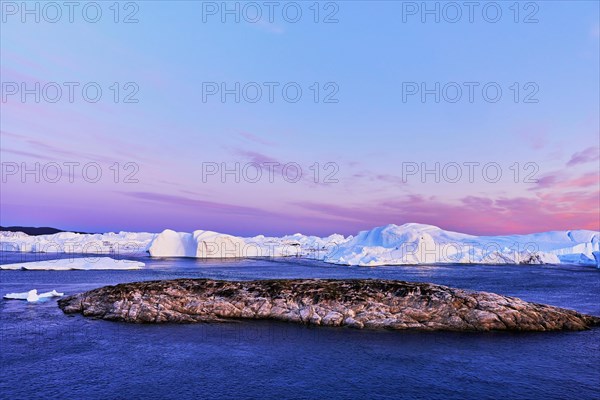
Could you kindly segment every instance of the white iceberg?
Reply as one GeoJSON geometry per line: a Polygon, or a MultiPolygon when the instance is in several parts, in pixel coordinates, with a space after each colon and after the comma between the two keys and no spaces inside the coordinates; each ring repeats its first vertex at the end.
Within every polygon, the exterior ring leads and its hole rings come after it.
{"type": "Polygon", "coordinates": [[[583,265],[598,265],[599,233],[592,231],[557,231],[527,235],[477,236],[443,230],[436,226],[412,223],[399,226],[392,224],[360,232],[357,236],[345,238],[341,235],[333,235],[323,238],[298,234],[281,237],[266,237],[262,235],[249,238],[244,238],[208,231],[198,231],[186,233],[167,230],[157,235],[149,247],[150,256],[159,257],[191,257],[200,258],[295,257],[310,258],[336,264],[368,266],[417,264],[552,264],[571,263],[583,265]]]}
{"type": "MultiPolygon", "coordinates": [[[[385,265],[450,263],[458,264],[572,264],[596,266],[600,268],[600,232],[588,230],[556,231],[524,235],[478,236],[449,231],[430,225],[410,223],[402,225],[388,225],[361,232],[357,235],[346,237],[338,234],[322,237],[297,234],[280,237],[271,237],[260,235],[253,237],[240,237],[211,231],[177,232],[168,229],[159,234],[126,232],[88,235],[65,232],[52,235],[29,236],[25,234],[0,233],[0,249],[7,251],[94,253],[116,254],[142,251],[154,257],[230,258],[267,257],[296,257],[320,260],[333,264],[371,266],[385,265]]],[[[109,268],[102,268],[103,261],[80,266],[72,264],[56,268],[57,263],[50,265],[16,264],[0,268],[25,269],[136,269],[144,265],[108,263],[109,268]]]]}
{"type": "Polygon", "coordinates": [[[155,238],[149,248],[150,255],[154,257],[182,257],[205,258],[237,258],[254,255],[245,253],[246,247],[246,243],[243,239],[230,235],[207,231],[199,230],[189,233],[176,232],[171,230],[165,230],[155,238]]]}
{"type": "Polygon", "coordinates": [[[141,262],[128,260],[118,260],[107,257],[93,258],[95,259],[85,258],[81,258],[61,259],[31,262],[16,263],[0,265],[0,269],[9,270],[97,270],[134,270],[141,269],[145,264],[141,262]]]}
{"type": "Polygon", "coordinates": [[[145,254],[156,234],[141,232],[127,232],[96,234],[82,234],[70,232],[62,232],[54,234],[31,236],[21,232],[9,232],[1,231],[0,236],[0,251],[55,253],[101,254],[145,254]]]}
{"type": "Polygon", "coordinates": [[[168,229],[157,235],[149,247],[149,252],[152,257],[182,257],[205,258],[238,258],[261,257],[301,257],[323,259],[332,247],[347,240],[341,235],[334,235],[324,238],[299,234],[290,235],[282,237],[266,237],[262,235],[248,238],[243,238],[211,231],[197,230],[192,233],[178,232],[168,229]]]}
{"type": "Polygon", "coordinates": [[[370,266],[387,265],[453,263],[466,264],[546,264],[575,263],[585,265],[595,265],[593,253],[599,249],[599,232],[582,230],[578,231],[557,231],[524,235],[490,236],[477,236],[442,230],[437,226],[418,224],[406,224],[399,226],[393,224],[361,232],[354,238],[340,245],[338,249],[326,257],[324,261],[337,264],[370,266]]]}
{"type": "Polygon", "coordinates": [[[154,239],[149,248],[150,255],[156,257],[195,257],[197,245],[193,240],[193,235],[190,233],[182,233],[167,229],[160,234],[154,239]]]}
{"type": "Polygon", "coordinates": [[[25,300],[28,302],[36,302],[42,299],[50,298],[55,297],[60,297],[64,296],[64,293],[60,293],[55,290],[39,294],[37,293],[37,289],[34,289],[27,292],[19,293],[9,293],[3,296],[6,299],[25,300]]]}

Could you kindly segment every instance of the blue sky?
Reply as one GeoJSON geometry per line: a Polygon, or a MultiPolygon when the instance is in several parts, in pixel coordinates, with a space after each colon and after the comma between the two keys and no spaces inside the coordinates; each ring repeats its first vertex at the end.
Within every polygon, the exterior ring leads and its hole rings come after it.
{"type": "MultiPolygon", "coordinates": [[[[519,2],[519,22],[515,24],[513,2],[499,2],[502,15],[497,23],[488,23],[480,11],[491,3],[481,1],[470,24],[464,7],[459,22],[436,21],[402,13],[419,2],[319,2],[319,23],[314,23],[313,2],[298,2],[303,14],[298,23],[289,23],[279,11],[290,2],[279,2],[272,22],[234,22],[230,15],[223,24],[220,13],[203,16],[203,7],[222,6],[222,2],[147,2],[121,3],[118,24],[109,3],[101,3],[102,19],[90,24],[76,10],[73,24],[64,15],[58,22],[36,21],[3,3],[1,48],[2,98],[2,225],[52,225],[67,229],[98,231],[111,230],[210,229],[239,234],[273,233],[349,233],[387,223],[422,222],[472,233],[530,232],[553,229],[599,229],[599,6],[597,2],[519,2]],[[255,183],[218,174],[202,179],[203,167],[268,162],[297,163],[304,177],[294,184],[283,179],[279,168],[273,183],[264,178],[255,183]],[[504,175],[498,182],[489,182],[477,172],[473,183],[464,178],[455,183],[415,175],[402,180],[402,171],[408,164],[429,167],[462,164],[466,162],[497,163],[504,175]],[[98,103],[87,103],[78,90],[72,104],[64,95],[55,103],[7,93],[14,83],[32,88],[38,81],[42,87],[50,82],[95,82],[104,92],[98,103]],[[104,179],[90,183],[76,170],[73,184],[66,178],[54,183],[22,174],[22,169],[55,162],[64,167],[64,162],[99,163],[104,179]],[[231,88],[251,82],[278,84],[273,103],[263,98],[256,103],[215,95],[203,100],[203,86],[211,82],[231,88]],[[476,82],[473,103],[464,96],[457,103],[414,95],[403,101],[403,87],[408,81],[431,88],[437,84],[476,82]],[[286,102],[279,89],[291,81],[303,91],[298,103],[286,102]],[[491,83],[503,90],[499,102],[486,102],[479,88],[491,83]],[[123,103],[126,82],[135,84],[137,103],[123,103]],[[123,17],[133,10],[139,22],[124,24],[123,17]],[[119,103],[113,101],[112,83],[119,82],[119,103]],[[119,183],[111,177],[113,163],[119,163],[119,183]],[[335,11],[336,23],[323,23],[326,14],[335,11]],[[123,175],[133,171],[137,182],[123,182],[123,175]],[[536,182],[523,181],[524,173],[533,171],[536,182]],[[314,163],[319,163],[320,175],[317,184],[314,180],[314,163]],[[337,182],[323,182],[324,176],[332,171],[337,182]],[[335,103],[322,102],[336,88],[335,103]],[[514,163],[519,163],[519,182],[513,179],[514,163]],[[319,102],[314,102],[314,82],[319,86],[319,102]],[[523,22],[533,11],[538,23],[523,22]],[[535,90],[536,103],[523,102],[535,90]],[[515,82],[519,88],[518,102],[513,101],[515,82]]],[[[447,7],[448,2],[428,2],[429,6],[447,7]]],[[[256,2],[265,14],[264,2],[256,2]]]]}

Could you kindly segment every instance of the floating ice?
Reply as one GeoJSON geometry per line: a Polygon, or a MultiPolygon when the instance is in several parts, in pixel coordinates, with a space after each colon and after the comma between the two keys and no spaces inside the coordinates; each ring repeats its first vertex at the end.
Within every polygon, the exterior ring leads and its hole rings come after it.
{"type": "Polygon", "coordinates": [[[250,238],[244,238],[207,231],[196,231],[191,234],[166,230],[157,236],[149,247],[150,256],[171,257],[219,258],[240,257],[279,257],[292,256],[317,259],[336,264],[369,266],[388,265],[456,263],[462,264],[561,264],[598,265],[599,238],[600,233],[592,231],[557,231],[525,235],[489,236],[477,236],[442,230],[436,226],[412,223],[401,225],[388,225],[361,232],[355,237],[345,238],[339,234],[323,238],[298,234],[281,237],[266,237],[262,235],[250,238]]]}
{"type": "Polygon", "coordinates": [[[341,235],[334,235],[324,238],[299,234],[290,235],[282,237],[266,237],[262,235],[248,238],[244,238],[210,231],[197,230],[192,233],[178,232],[167,229],[156,236],[156,237],[149,247],[149,254],[154,257],[182,257],[205,258],[235,258],[258,257],[301,257],[323,259],[331,248],[347,240],[341,235]]]}
{"type": "Polygon", "coordinates": [[[96,234],[82,234],[70,232],[61,232],[56,234],[31,236],[21,232],[8,232],[2,231],[0,235],[0,251],[55,253],[111,254],[146,254],[148,247],[157,234],[138,232],[127,232],[96,234]]]}
{"type": "Polygon", "coordinates": [[[36,302],[41,299],[45,299],[53,297],[60,297],[64,295],[64,293],[60,293],[55,290],[39,294],[37,293],[37,289],[34,289],[27,292],[19,293],[9,293],[3,296],[5,299],[24,300],[28,302],[36,302]]]}
{"type": "Polygon", "coordinates": [[[132,270],[141,269],[145,264],[141,262],[128,260],[116,260],[109,257],[100,257],[96,258],[79,258],[61,259],[33,262],[26,262],[0,265],[0,269],[15,270],[99,270],[132,270]]]}
{"type": "MultiPolygon", "coordinates": [[[[443,230],[436,226],[412,223],[401,225],[388,225],[361,232],[355,237],[346,237],[336,234],[324,238],[299,234],[276,237],[258,236],[247,238],[203,230],[198,230],[191,233],[166,230],[159,234],[126,232],[91,235],[84,235],[67,232],[50,235],[32,236],[0,232],[0,249],[7,251],[57,251],[79,253],[115,253],[139,251],[147,252],[154,257],[233,258],[262,257],[297,257],[315,259],[335,264],[370,266],[386,265],[448,263],[466,264],[572,264],[596,266],[600,268],[600,232],[587,230],[555,231],[525,235],[477,236],[443,230]]],[[[105,267],[102,261],[79,266],[72,263],[58,266],[58,262],[52,261],[52,265],[20,264],[0,265],[3,269],[137,269],[144,265],[120,264],[114,262],[105,267]]]]}
{"type": "Polygon", "coordinates": [[[388,225],[361,232],[354,238],[341,244],[338,249],[327,256],[324,261],[337,264],[374,266],[379,265],[455,263],[464,264],[549,264],[572,263],[584,265],[597,265],[593,253],[599,250],[600,233],[588,230],[570,231],[556,231],[524,235],[488,236],[476,236],[443,230],[432,225],[414,224],[388,225]]]}

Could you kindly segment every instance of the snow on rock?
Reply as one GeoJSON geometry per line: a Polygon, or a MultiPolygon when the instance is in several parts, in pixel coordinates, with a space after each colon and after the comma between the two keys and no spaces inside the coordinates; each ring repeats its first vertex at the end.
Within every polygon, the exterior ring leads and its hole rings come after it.
{"type": "Polygon", "coordinates": [[[34,289],[27,292],[21,293],[9,293],[3,296],[6,299],[25,300],[29,302],[36,302],[41,299],[45,299],[53,297],[60,297],[64,296],[64,293],[60,293],[55,290],[39,294],[37,293],[37,289],[34,289]]]}
{"type": "Polygon", "coordinates": [[[123,260],[118,260],[108,257],[100,257],[98,258],[82,258],[60,259],[32,262],[28,262],[0,265],[0,269],[9,270],[132,270],[141,269],[145,264],[137,261],[123,260]]]}

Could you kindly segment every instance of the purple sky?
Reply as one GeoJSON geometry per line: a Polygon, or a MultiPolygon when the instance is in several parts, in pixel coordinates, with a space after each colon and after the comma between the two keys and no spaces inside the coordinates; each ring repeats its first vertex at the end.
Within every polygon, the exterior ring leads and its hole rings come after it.
{"type": "Polygon", "coordinates": [[[420,19],[399,23],[400,5],[389,1],[372,8],[367,2],[341,2],[336,24],[315,23],[308,16],[296,24],[276,16],[274,22],[238,23],[210,18],[203,24],[201,3],[179,2],[166,7],[159,2],[140,2],[136,24],[115,23],[107,8],[101,21],[22,22],[19,15],[4,15],[0,50],[2,91],[0,128],[2,172],[0,221],[2,225],[48,226],[81,231],[146,231],[207,229],[242,235],[301,233],[322,235],[335,232],[347,234],[389,223],[421,222],[473,234],[523,233],[567,229],[600,229],[599,35],[597,2],[541,2],[537,24],[514,23],[511,14],[499,22],[420,23],[420,19]],[[430,88],[450,82],[494,83],[504,91],[500,102],[485,102],[479,90],[474,101],[435,101],[435,95],[401,100],[405,82],[425,83],[430,88]],[[252,82],[277,82],[273,103],[264,96],[254,104],[245,97],[236,103],[234,95],[206,97],[206,82],[233,88],[252,82]],[[296,104],[285,100],[280,88],[291,82],[304,91],[296,104]],[[102,97],[94,103],[85,100],[82,87],[90,83],[102,89],[102,97]],[[77,82],[73,102],[69,101],[65,82],[77,82]],[[62,88],[62,96],[54,103],[56,84],[62,88]],[[523,101],[534,89],[536,102],[523,101]],[[327,94],[338,102],[323,102],[327,94]],[[515,103],[514,82],[520,90],[515,103]],[[137,103],[124,102],[129,94],[137,103]],[[315,81],[320,92],[315,102],[315,81]]]}

